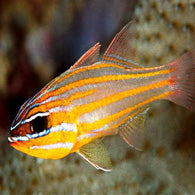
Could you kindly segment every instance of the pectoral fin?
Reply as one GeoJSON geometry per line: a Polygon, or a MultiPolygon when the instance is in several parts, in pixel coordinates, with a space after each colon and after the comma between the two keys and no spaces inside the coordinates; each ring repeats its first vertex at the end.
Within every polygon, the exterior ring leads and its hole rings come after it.
{"type": "Polygon", "coordinates": [[[104,171],[110,171],[112,170],[112,166],[109,155],[108,156],[107,150],[103,143],[99,140],[96,140],[88,144],[81,147],[77,153],[81,156],[88,162],[97,169],[100,169],[104,171]]]}
{"type": "Polygon", "coordinates": [[[143,149],[144,135],[144,129],[146,114],[149,109],[150,108],[140,108],[133,117],[129,118],[129,120],[119,128],[119,133],[126,142],[131,146],[139,150],[141,150],[143,149]]]}

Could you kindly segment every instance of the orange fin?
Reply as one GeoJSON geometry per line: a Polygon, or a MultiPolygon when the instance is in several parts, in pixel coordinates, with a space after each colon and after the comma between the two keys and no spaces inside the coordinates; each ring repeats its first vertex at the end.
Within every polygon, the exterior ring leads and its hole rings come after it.
{"type": "Polygon", "coordinates": [[[96,62],[97,62],[97,61],[99,57],[99,53],[100,47],[101,45],[98,43],[97,43],[92,47],[80,57],[80,58],[74,65],[70,67],[70,69],[74,69],[82,66],[87,66],[92,64],[96,62]]]}
{"type": "Polygon", "coordinates": [[[93,166],[97,169],[99,169],[105,171],[110,171],[112,170],[112,166],[109,155],[108,156],[107,150],[103,143],[98,139],[94,140],[96,141],[90,142],[91,143],[85,145],[81,147],[77,153],[93,166]]]}
{"type": "Polygon", "coordinates": [[[127,143],[129,145],[133,147],[138,150],[142,150],[143,149],[144,137],[144,129],[146,114],[149,109],[150,108],[141,108],[140,110],[139,108],[138,114],[137,114],[132,118],[131,118],[124,124],[119,127],[119,133],[122,137],[127,143]]]}
{"type": "Polygon", "coordinates": [[[102,60],[107,62],[116,63],[120,65],[124,66],[128,68],[136,68],[141,66],[139,65],[136,53],[135,41],[136,33],[136,26],[134,21],[131,21],[133,22],[129,22],[119,33],[118,32],[110,44],[108,48],[104,54],[102,58],[102,60]]]}
{"type": "Polygon", "coordinates": [[[183,106],[192,111],[195,112],[195,49],[192,49],[192,50],[186,53],[180,57],[180,58],[173,62],[167,65],[169,67],[174,69],[175,70],[171,73],[170,84],[170,85],[173,90],[173,94],[168,97],[168,99],[179,105],[183,106]]]}

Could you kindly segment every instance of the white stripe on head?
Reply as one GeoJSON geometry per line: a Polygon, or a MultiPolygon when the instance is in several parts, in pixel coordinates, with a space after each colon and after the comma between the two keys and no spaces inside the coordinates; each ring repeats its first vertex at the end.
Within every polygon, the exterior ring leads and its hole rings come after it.
{"type": "Polygon", "coordinates": [[[18,136],[16,137],[8,137],[8,141],[10,142],[23,141],[27,141],[30,139],[28,137],[24,136],[18,136]]]}
{"type": "MultiPolygon", "coordinates": [[[[11,127],[10,129],[11,131],[17,127],[21,122],[21,119],[16,125],[12,126],[11,127]]],[[[15,121],[14,120],[14,122],[15,122],[15,121]]]]}
{"type": "Polygon", "coordinates": [[[45,145],[35,146],[30,147],[30,149],[43,149],[47,150],[51,149],[66,148],[64,149],[68,148],[66,149],[71,149],[73,145],[73,143],[72,142],[68,142],[64,143],[59,142],[59,143],[45,145]]]}
{"type": "Polygon", "coordinates": [[[44,112],[42,113],[37,113],[34,115],[33,115],[22,122],[22,124],[24,124],[33,120],[37,117],[39,117],[48,116],[49,114],[49,112],[44,112]]]}

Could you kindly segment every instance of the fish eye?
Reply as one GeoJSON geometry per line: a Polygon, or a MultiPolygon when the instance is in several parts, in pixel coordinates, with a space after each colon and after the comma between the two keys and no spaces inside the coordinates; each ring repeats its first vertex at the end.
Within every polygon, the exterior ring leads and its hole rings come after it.
{"type": "Polygon", "coordinates": [[[31,124],[31,131],[34,133],[39,133],[46,129],[47,125],[47,119],[44,115],[44,118],[43,116],[41,117],[40,116],[36,117],[33,121],[32,119],[30,126],[31,124]]]}

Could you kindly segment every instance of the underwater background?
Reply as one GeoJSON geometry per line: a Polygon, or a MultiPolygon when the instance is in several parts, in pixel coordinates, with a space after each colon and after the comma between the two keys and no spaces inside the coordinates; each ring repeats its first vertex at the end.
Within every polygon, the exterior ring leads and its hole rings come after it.
{"type": "Polygon", "coordinates": [[[195,194],[195,114],[185,109],[167,101],[160,101],[152,104],[146,122],[146,141],[143,153],[131,148],[118,136],[106,137],[104,141],[108,148],[114,167],[113,171],[109,173],[96,170],[77,155],[72,154],[63,159],[57,160],[43,160],[32,157],[17,151],[10,147],[7,141],[9,128],[19,108],[24,101],[33,95],[50,80],[66,70],[89,48],[97,42],[102,43],[101,54],[105,51],[113,37],[130,20],[135,19],[137,24],[137,35],[133,38],[136,43],[137,53],[142,64],[146,66],[154,66],[167,63],[175,59],[187,51],[195,47],[195,0],[163,0],[159,1],[151,0],[62,0],[33,0],[29,1],[23,0],[0,0],[0,7],[0,194],[4,195],[15,194],[76,194],[126,194],[135,195],[172,194],[191,195],[195,194]]]}

